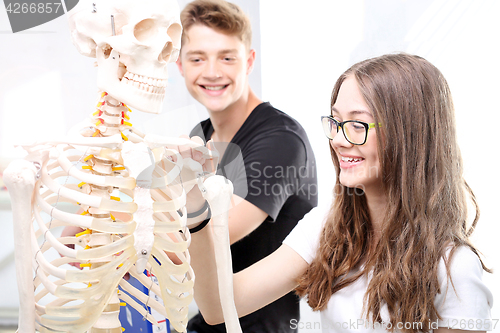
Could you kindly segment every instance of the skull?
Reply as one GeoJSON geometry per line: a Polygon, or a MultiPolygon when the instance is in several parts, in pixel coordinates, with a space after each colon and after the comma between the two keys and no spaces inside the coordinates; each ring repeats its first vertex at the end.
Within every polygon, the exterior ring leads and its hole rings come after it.
{"type": "Polygon", "coordinates": [[[176,61],[179,53],[182,30],[179,15],[179,8],[175,0],[81,0],[75,8],[69,12],[69,22],[73,42],[81,54],[97,58],[98,70],[98,87],[119,101],[144,112],[157,113],[161,111],[168,76],[166,64],[176,61]]]}

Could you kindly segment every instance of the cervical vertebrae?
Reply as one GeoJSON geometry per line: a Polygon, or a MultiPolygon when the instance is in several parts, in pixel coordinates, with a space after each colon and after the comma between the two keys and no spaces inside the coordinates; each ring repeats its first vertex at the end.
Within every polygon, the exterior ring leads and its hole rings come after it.
{"type": "MultiPolygon", "coordinates": [[[[121,132],[124,140],[128,139],[122,132],[128,131],[132,128],[132,124],[128,121],[130,118],[128,114],[131,110],[123,103],[117,101],[109,96],[107,93],[103,92],[97,105],[96,110],[92,115],[90,119],[91,120],[93,129],[95,130],[92,134],[93,137],[100,136],[104,136],[108,137],[121,132]]],[[[89,136],[90,133],[85,133],[84,131],[83,136],[89,136]]]]}

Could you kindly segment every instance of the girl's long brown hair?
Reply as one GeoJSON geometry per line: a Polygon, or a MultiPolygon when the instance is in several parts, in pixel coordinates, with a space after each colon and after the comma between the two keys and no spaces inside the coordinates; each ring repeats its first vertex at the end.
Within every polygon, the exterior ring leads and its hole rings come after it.
{"type": "Polygon", "coordinates": [[[349,75],[356,79],[359,88],[377,123],[383,123],[381,128],[376,127],[381,174],[387,199],[387,209],[381,238],[376,246],[372,247],[372,231],[366,199],[362,190],[343,187],[339,181],[339,161],[331,148],[332,159],[337,171],[335,196],[322,233],[316,257],[304,275],[299,280],[298,295],[307,296],[309,305],[315,310],[325,309],[333,293],[351,284],[362,276],[372,273],[364,299],[365,316],[373,322],[381,322],[381,306],[387,304],[393,329],[399,323],[422,323],[421,328],[404,329],[405,332],[429,331],[428,324],[440,317],[433,302],[436,294],[444,291],[439,289],[438,268],[441,257],[445,259],[448,277],[451,258],[458,246],[465,245],[477,254],[475,247],[468,240],[478,220],[479,211],[474,195],[464,179],[461,155],[457,144],[453,103],[447,82],[439,70],[423,58],[406,54],[391,54],[363,61],[351,67],[338,79],[332,92],[331,105],[335,103],[342,83],[349,75]],[[476,212],[472,225],[467,226],[467,196],[472,201],[476,212]],[[445,252],[452,247],[446,260],[445,252]]]}

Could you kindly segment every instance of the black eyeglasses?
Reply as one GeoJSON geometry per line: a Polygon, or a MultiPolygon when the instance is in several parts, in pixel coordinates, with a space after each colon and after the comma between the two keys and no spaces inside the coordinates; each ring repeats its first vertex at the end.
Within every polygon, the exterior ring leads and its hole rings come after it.
{"type": "MultiPolygon", "coordinates": [[[[367,123],[360,121],[355,120],[351,120],[340,122],[335,119],[331,116],[322,116],[321,119],[324,132],[328,139],[333,140],[339,131],[340,128],[342,128],[343,133],[347,141],[354,145],[362,145],[366,143],[369,128],[370,129],[376,127],[376,123],[367,123]]],[[[379,123],[378,125],[379,127],[383,124],[379,123]]]]}

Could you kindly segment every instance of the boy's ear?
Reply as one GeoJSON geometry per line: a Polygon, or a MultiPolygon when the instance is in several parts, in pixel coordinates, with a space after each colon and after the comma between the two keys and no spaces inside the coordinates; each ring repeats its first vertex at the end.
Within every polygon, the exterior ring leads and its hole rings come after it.
{"type": "Polygon", "coordinates": [[[256,53],[254,49],[251,49],[249,52],[247,62],[247,75],[248,75],[253,71],[256,55],[256,53]]]}
{"type": "Polygon", "coordinates": [[[182,65],[180,54],[177,60],[176,59],[176,64],[178,68],[181,75],[181,76],[185,77],[184,76],[182,65]]]}

